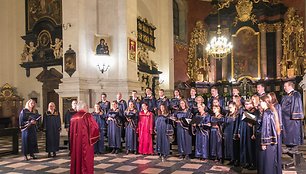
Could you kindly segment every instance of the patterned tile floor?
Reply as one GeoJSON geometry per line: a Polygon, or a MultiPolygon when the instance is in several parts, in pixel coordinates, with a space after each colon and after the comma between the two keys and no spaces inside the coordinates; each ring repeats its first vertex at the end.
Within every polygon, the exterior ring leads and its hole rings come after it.
{"type": "MultiPolygon", "coordinates": [[[[174,150],[174,154],[168,158],[166,162],[161,162],[158,158],[158,156],[148,156],[129,154],[131,155],[125,155],[124,153],[114,154],[107,154],[95,155],[95,164],[94,162],[95,173],[123,173],[127,172],[136,173],[169,174],[167,173],[177,174],[220,173],[256,173],[256,171],[251,171],[244,169],[232,167],[211,161],[204,163],[196,159],[191,159],[187,161],[178,159],[175,154],[176,150],[174,150]]],[[[47,158],[47,153],[44,152],[45,144],[44,136],[40,134],[38,140],[40,151],[37,155],[38,159],[35,160],[25,161],[20,153],[17,155],[0,155],[0,173],[8,173],[12,174],[25,173],[69,173],[70,159],[68,155],[68,151],[65,149],[59,151],[56,158],[47,158]]],[[[304,163],[299,167],[293,167],[282,171],[285,174],[302,174],[306,173],[306,163],[304,163]]],[[[6,137],[2,137],[0,140],[0,153],[11,149],[10,138],[6,137]]],[[[302,146],[301,149],[306,157],[306,146],[302,146]]],[[[174,145],[173,149],[175,149],[174,145]]]]}

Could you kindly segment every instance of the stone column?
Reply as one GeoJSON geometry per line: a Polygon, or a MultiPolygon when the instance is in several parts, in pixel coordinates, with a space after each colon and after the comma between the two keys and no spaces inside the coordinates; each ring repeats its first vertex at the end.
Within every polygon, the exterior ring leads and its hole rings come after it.
{"type": "Polygon", "coordinates": [[[262,24],[258,24],[259,29],[260,31],[260,35],[261,41],[260,45],[261,49],[261,58],[260,62],[262,63],[260,63],[261,69],[261,77],[259,78],[265,78],[267,75],[267,56],[266,39],[266,24],[264,23],[260,23],[262,24]]]}
{"type": "Polygon", "coordinates": [[[277,78],[280,78],[281,76],[281,69],[280,64],[282,57],[282,45],[281,41],[282,37],[282,23],[278,22],[280,23],[273,24],[275,25],[276,33],[276,72],[277,78]]]}

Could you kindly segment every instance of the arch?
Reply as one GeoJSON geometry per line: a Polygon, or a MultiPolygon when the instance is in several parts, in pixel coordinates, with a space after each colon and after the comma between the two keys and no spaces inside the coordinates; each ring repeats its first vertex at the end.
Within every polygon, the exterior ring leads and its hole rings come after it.
{"type": "Polygon", "coordinates": [[[173,0],[173,28],[175,39],[181,41],[187,41],[187,13],[188,9],[187,2],[186,0],[173,0]]]}

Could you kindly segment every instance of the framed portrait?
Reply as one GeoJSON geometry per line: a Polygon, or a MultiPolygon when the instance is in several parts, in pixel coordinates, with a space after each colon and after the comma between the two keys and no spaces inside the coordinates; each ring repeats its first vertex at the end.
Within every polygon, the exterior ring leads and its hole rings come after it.
{"type": "Polygon", "coordinates": [[[232,42],[234,46],[233,49],[231,57],[231,72],[232,78],[239,79],[245,77],[249,77],[253,79],[261,77],[260,76],[260,41],[259,32],[256,32],[253,28],[246,26],[244,26],[239,29],[232,37],[232,42]]]}
{"type": "Polygon", "coordinates": [[[136,41],[130,38],[128,38],[128,60],[136,62],[137,58],[137,48],[136,41]]]}
{"type": "Polygon", "coordinates": [[[96,34],[95,36],[94,43],[94,47],[93,49],[96,55],[110,55],[111,41],[110,36],[104,35],[100,35],[96,34]]]}

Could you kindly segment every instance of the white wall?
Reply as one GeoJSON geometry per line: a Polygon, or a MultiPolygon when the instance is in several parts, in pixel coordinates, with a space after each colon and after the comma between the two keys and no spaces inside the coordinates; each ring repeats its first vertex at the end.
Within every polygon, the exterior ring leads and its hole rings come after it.
{"type": "Polygon", "coordinates": [[[174,55],[173,44],[173,15],[172,0],[137,0],[137,7],[138,13],[137,15],[147,19],[151,23],[156,26],[155,34],[156,38],[156,48],[155,52],[149,52],[150,58],[155,61],[158,65],[159,70],[163,72],[160,76],[160,80],[162,80],[165,82],[160,86],[166,90],[173,90],[174,86],[174,63],[173,59],[174,55]]]}

